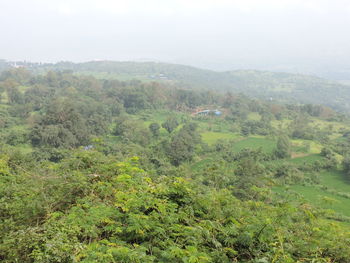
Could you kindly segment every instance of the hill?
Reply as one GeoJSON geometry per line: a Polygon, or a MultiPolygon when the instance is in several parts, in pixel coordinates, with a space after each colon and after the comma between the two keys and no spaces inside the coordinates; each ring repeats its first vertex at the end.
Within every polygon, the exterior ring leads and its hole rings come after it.
{"type": "Polygon", "coordinates": [[[92,74],[98,78],[104,78],[111,79],[115,78],[124,80],[137,79],[149,81],[164,81],[171,82],[181,87],[189,89],[198,89],[213,90],[223,92],[242,93],[251,97],[263,99],[271,99],[281,101],[288,103],[304,103],[321,104],[326,105],[338,110],[350,112],[350,86],[336,82],[308,75],[252,70],[242,70],[223,72],[219,72],[181,65],[151,62],[125,62],[103,61],[91,61],[93,62],[80,63],[62,62],[55,64],[45,64],[38,67],[41,70],[71,70],[76,73],[83,74],[92,74]]]}

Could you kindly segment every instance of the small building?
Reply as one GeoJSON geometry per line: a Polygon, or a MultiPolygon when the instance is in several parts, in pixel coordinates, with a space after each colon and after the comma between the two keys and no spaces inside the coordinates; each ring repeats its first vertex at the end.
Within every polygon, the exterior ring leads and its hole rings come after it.
{"type": "Polygon", "coordinates": [[[222,112],[218,110],[215,110],[214,113],[216,116],[221,116],[222,114],[222,112]]]}
{"type": "Polygon", "coordinates": [[[202,110],[195,113],[192,115],[199,116],[209,116],[207,115],[216,116],[221,116],[222,114],[222,112],[218,110],[213,110],[205,109],[207,110],[202,110]]]}
{"type": "Polygon", "coordinates": [[[210,112],[210,110],[204,110],[200,111],[194,114],[197,115],[208,115],[210,112]]]}

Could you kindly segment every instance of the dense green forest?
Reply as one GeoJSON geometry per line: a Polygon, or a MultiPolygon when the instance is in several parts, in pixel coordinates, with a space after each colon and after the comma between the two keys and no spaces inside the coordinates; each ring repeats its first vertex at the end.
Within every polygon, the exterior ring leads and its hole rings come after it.
{"type": "MultiPolygon", "coordinates": [[[[343,91],[347,87],[314,78],[287,74],[242,71],[238,72],[217,73],[178,66],[157,64],[88,63],[84,64],[63,63],[52,65],[38,65],[29,70],[23,68],[4,70],[0,77],[0,262],[182,262],[186,263],[227,262],[265,263],[270,262],[350,262],[350,120],[347,115],[329,107],[315,104],[292,103],[287,95],[279,97],[282,101],[251,98],[239,93],[252,87],[249,92],[268,99],[273,89],[276,95],[288,85],[289,89],[282,94],[299,94],[317,103],[324,94],[330,94],[328,106],[338,103],[339,96],[333,88],[343,91]],[[222,87],[221,92],[212,91],[217,85],[222,87]],[[316,86],[321,93],[310,94],[316,86]],[[233,78],[238,85],[229,86],[233,78]]],[[[347,104],[337,106],[347,110],[347,104]]]]}

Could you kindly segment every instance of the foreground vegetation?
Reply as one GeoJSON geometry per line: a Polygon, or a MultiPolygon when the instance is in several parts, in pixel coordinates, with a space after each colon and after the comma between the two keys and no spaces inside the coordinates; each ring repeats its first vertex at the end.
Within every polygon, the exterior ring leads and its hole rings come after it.
{"type": "Polygon", "coordinates": [[[350,215],[348,209],[350,197],[350,172],[349,145],[350,123],[347,117],[325,106],[282,104],[271,101],[252,100],[240,95],[188,90],[162,82],[120,81],[113,79],[101,80],[67,71],[51,71],[36,75],[24,69],[13,69],[0,74],[0,137],[0,261],[6,262],[261,262],[350,262],[350,215]],[[202,109],[221,109],[222,115],[195,115],[202,109]]]}

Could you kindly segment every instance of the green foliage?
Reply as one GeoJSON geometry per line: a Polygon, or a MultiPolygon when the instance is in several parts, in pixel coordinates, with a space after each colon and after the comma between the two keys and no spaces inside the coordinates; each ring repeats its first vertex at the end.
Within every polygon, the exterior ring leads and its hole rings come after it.
{"type": "MultiPolygon", "coordinates": [[[[13,175],[3,158],[0,164],[1,194],[7,198],[1,200],[1,224],[0,255],[4,263],[16,260],[23,262],[201,262],[253,262],[278,260],[282,262],[292,262],[304,259],[313,260],[332,260],[338,262],[346,262],[349,256],[347,234],[339,232],[340,227],[332,228],[314,215],[319,212],[301,204],[294,206],[288,203],[270,204],[259,201],[240,201],[227,190],[206,189],[195,183],[180,177],[151,179],[145,171],[135,166],[136,157],[127,162],[116,162],[96,153],[83,151],[76,154],[73,158],[64,160],[62,164],[50,169],[49,176],[37,176],[26,174],[13,175]],[[71,175],[57,176],[68,168],[71,175]]],[[[241,162],[236,172],[240,176],[256,180],[261,172],[249,159],[241,162]]]]}
{"type": "Polygon", "coordinates": [[[121,137],[125,142],[130,142],[142,145],[146,145],[149,143],[151,135],[149,130],[147,129],[137,121],[135,120],[129,119],[126,117],[120,117],[119,119],[118,117],[116,128],[115,126],[114,134],[121,137]]]}
{"type": "Polygon", "coordinates": [[[157,123],[152,123],[149,125],[149,129],[154,137],[158,137],[160,133],[160,125],[157,123]]]}
{"type": "Polygon", "coordinates": [[[249,134],[266,135],[270,133],[271,128],[269,124],[270,123],[262,120],[260,121],[249,120],[251,121],[245,121],[242,125],[241,131],[244,136],[248,136],[249,134]]]}
{"type": "MultiPolygon", "coordinates": [[[[3,97],[0,104],[0,262],[182,262],[186,263],[213,262],[221,263],[230,262],[349,262],[349,196],[348,181],[344,176],[349,160],[344,158],[344,171],[337,170],[338,163],[349,150],[348,130],[349,120],[325,107],[312,105],[281,105],[276,102],[253,100],[241,95],[215,93],[177,88],[165,81],[154,82],[124,81],[111,79],[101,80],[68,71],[51,71],[32,75],[24,70],[11,70],[0,75],[0,91],[3,97]],[[193,113],[202,108],[223,110],[222,117],[194,118],[193,113]],[[15,92],[13,98],[5,90],[11,90],[15,92]],[[300,139],[289,141],[288,135],[300,139]],[[303,198],[286,189],[297,191],[303,198]],[[284,189],[271,186],[284,185],[284,189]]],[[[174,68],[169,67],[166,78],[187,79],[189,68],[173,75],[169,74],[174,68]]],[[[247,72],[223,73],[227,77],[243,77],[247,72]]],[[[108,62],[100,62],[105,69],[111,69],[115,64],[108,62]]],[[[152,64],[154,75],[163,65],[152,64]]],[[[287,76],[276,74],[279,79],[291,81],[287,76]]],[[[134,70],[140,73],[145,69],[141,66],[134,70]]],[[[142,74],[147,78],[149,67],[142,74]]],[[[60,66],[76,67],[68,63],[60,66]]],[[[212,83],[209,70],[207,80],[212,83]]],[[[136,64],[125,63],[130,68],[136,64]]],[[[251,72],[253,76],[263,73],[251,72]]]]}
{"type": "Polygon", "coordinates": [[[275,156],[278,158],[290,158],[291,156],[291,147],[289,139],[287,136],[280,136],[277,141],[277,146],[274,152],[275,156]]]}
{"type": "Polygon", "coordinates": [[[256,187],[262,188],[265,184],[266,176],[264,167],[255,160],[249,157],[245,157],[240,160],[235,171],[235,175],[237,175],[237,181],[235,184],[234,194],[242,199],[253,199],[257,197],[258,192],[256,187]]]}
{"type": "Polygon", "coordinates": [[[54,101],[47,109],[46,113],[37,120],[31,130],[30,138],[34,146],[49,146],[57,148],[58,147],[74,147],[88,143],[88,133],[86,125],[82,117],[71,102],[67,101],[54,101]]]}
{"type": "Polygon", "coordinates": [[[94,114],[90,116],[86,123],[87,127],[90,131],[91,134],[96,135],[103,135],[107,133],[109,129],[108,128],[108,123],[105,119],[105,116],[97,114],[94,114]]]}
{"type": "Polygon", "coordinates": [[[314,131],[309,125],[310,120],[304,115],[300,115],[291,123],[290,128],[292,132],[291,131],[291,136],[292,138],[301,139],[311,140],[315,138],[315,133],[314,131]]]}
{"type": "Polygon", "coordinates": [[[186,161],[191,161],[195,154],[196,147],[201,141],[201,137],[196,131],[197,126],[193,123],[188,123],[183,126],[178,133],[173,136],[168,146],[167,153],[170,160],[173,165],[177,166],[186,161]]]}
{"type": "MultiPolygon", "coordinates": [[[[73,70],[81,74],[93,74],[104,79],[122,79],[126,80],[137,79],[142,79],[148,81],[154,81],[165,82],[170,80],[180,86],[186,88],[191,88],[195,90],[229,91],[236,94],[242,93],[252,97],[265,99],[278,98],[285,101],[329,105],[338,109],[348,111],[350,106],[348,102],[349,100],[349,92],[347,86],[312,76],[297,74],[250,70],[241,70],[225,72],[218,72],[180,65],[150,62],[146,63],[102,61],[93,61],[95,62],[77,63],[64,62],[48,65],[44,65],[37,70],[73,70]],[[165,80],[161,79],[161,75],[165,77],[165,80]]],[[[319,112],[317,109],[304,109],[315,115],[319,112]]]]}
{"type": "Polygon", "coordinates": [[[282,163],[278,165],[277,166],[274,171],[274,176],[285,184],[294,184],[301,183],[306,181],[304,175],[301,170],[298,169],[296,165],[289,163],[282,163]]]}
{"type": "Polygon", "coordinates": [[[7,91],[7,95],[9,103],[12,104],[19,104],[23,103],[23,96],[22,94],[17,87],[11,87],[13,88],[9,88],[5,91],[7,91]]]}
{"type": "Polygon", "coordinates": [[[252,149],[256,150],[260,148],[262,149],[262,152],[267,153],[272,153],[276,146],[276,142],[270,139],[266,138],[249,137],[249,138],[243,140],[239,140],[232,145],[233,151],[237,153],[243,150],[244,149],[252,149]]]}
{"type": "Polygon", "coordinates": [[[121,96],[124,103],[124,107],[128,113],[134,113],[141,109],[146,109],[150,107],[150,106],[144,91],[143,93],[142,90],[136,90],[124,89],[122,92],[121,96]]]}
{"type": "Polygon", "coordinates": [[[172,133],[178,126],[179,124],[176,118],[174,117],[169,117],[163,124],[162,122],[162,127],[167,130],[168,133],[172,133]]]}

